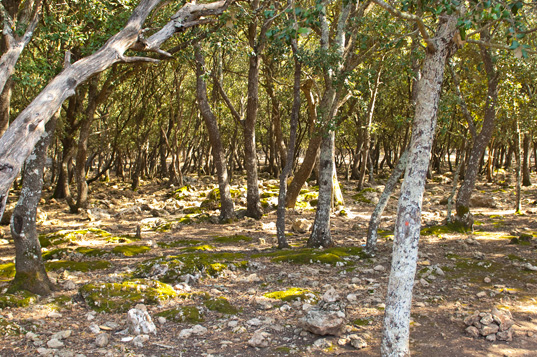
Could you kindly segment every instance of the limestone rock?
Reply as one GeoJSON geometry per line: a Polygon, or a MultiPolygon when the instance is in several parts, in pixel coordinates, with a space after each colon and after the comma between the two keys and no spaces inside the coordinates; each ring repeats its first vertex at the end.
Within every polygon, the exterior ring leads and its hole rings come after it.
{"type": "Polygon", "coordinates": [[[106,333],[101,333],[96,337],[95,342],[95,344],[100,348],[102,348],[108,345],[109,343],[109,335],[106,333]]]}
{"type": "Polygon", "coordinates": [[[474,326],[468,326],[465,331],[466,331],[467,334],[474,338],[478,338],[480,334],[478,328],[477,328],[474,326]]]}
{"type": "Polygon", "coordinates": [[[495,198],[491,195],[487,195],[473,194],[470,200],[470,206],[473,207],[497,208],[497,203],[495,198]]]}
{"type": "Polygon", "coordinates": [[[350,340],[350,344],[355,348],[358,349],[362,349],[366,347],[367,347],[367,343],[365,339],[356,334],[353,334],[349,336],[350,340]]]}
{"type": "Polygon", "coordinates": [[[142,334],[137,336],[133,339],[133,344],[138,347],[144,347],[144,343],[148,341],[149,340],[149,336],[146,334],[142,334]]]}
{"type": "Polygon", "coordinates": [[[127,323],[129,327],[130,332],[136,335],[154,333],[152,334],[156,334],[156,327],[153,322],[149,314],[145,311],[139,308],[134,308],[129,310],[127,316],[127,323]]]}
{"type": "Polygon", "coordinates": [[[304,329],[318,335],[339,335],[345,324],[344,314],[340,311],[325,311],[318,307],[314,307],[308,311],[304,317],[301,320],[304,329]]]}
{"type": "Polygon", "coordinates": [[[50,348],[59,348],[64,346],[64,343],[60,341],[60,340],[56,338],[53,338],[47,342],[47,346],[50,348]]]}
{"type": "Polygon", "coordinates": [[[311,228],[312,227],[312,223],[308,220],[303,218],[297,218],[293,221],[292,226],[292,230],[298,233],[304,233],[308,232],[311,228]]]}
{"type": "Polygon", "coordinates": [[[269,346],[271,339],[271,335],[263,330],[264,329],[259,329],[254,332],[254,333],[248,342],[248,345],[252,347],[264,348],[269,346]]]}

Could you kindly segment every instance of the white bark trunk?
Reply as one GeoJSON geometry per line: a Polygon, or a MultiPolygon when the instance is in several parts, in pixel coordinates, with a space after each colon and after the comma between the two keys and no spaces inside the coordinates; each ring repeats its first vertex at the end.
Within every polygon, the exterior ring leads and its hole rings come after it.
{"type": "Polygon", "coordinates": [[[442,17],[435,38],[434,50],[429,49],[423,64],[422,78],[419,83],[416,111],[413,125],[411,142],[409,148],[409,160],[406,168],[404,181],[401,190],[395,227],[395,236],[391,269],[386,300],[386,306],[381,350],[382,356],[409,356],[409,329],[412,292],[416,268],[419,237],[420,236],[422,200],[436,123],[436,117],[443,79],[445,63],[447,57],[452,47],[452,39],[456,31],[457,19],[456,15],[442,17]]]}

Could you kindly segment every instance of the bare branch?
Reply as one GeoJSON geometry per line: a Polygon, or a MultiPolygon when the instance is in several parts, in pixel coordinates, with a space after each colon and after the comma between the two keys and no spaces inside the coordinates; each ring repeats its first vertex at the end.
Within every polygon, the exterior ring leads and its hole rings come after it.
{"type": "Polygon", "coordinates": [[[455,85],[455,90],[460,100],[460,104],[463,114],[463,115],[467,122],[472,137],[474,140],[477,135],[475,124],[470,112],[469,111],[464,97],[460,88],[460,80],[453,67],[454,67],[451,61],[448,61],[448,67],[451,73],[453,81],[455,85]]]}
{"type": "MultiPolygon", "coordinates": [[[[489,42],[480,40],[477,40],[467,39],[466,42],[476,44],[487,47],[492,48],[507,50],[511,51],[513,50],[510,46],[499,44],[489,42]]],[[[528,49],[524,49],[527,53],[536,54],[537,52],[537,51],[528,49]]]]}

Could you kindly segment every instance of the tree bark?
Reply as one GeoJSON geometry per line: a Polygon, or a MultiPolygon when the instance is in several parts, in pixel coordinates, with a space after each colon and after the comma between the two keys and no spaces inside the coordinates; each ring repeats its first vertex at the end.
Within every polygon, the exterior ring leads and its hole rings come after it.
{"type": "Polygon", "coordinates": [[[220,210],[220,219],[223,223],[235,219],[234,206],[230,191],[229,179],[227,169],[227,165],[217,120],[210,107],[208,102],[206,81],[204,80],[205,70],[205,61],[199,44],[195,44],[195,49],[197,84],[197,97],[199,108],[206,125],[209,136],[209,140],[212,148],[212,155],[216,168],[219,186],[221,207],[220,210]]]}
{"type": "Polygon", "coordinates": [[[19,200],[13,212],[11,220],[11,232],[15,242],[16,258],[15,264],[16,274],[10,286],[10,290],[26,290],[41,295],[49,295],[54,288],[47,275],[41,253],[41,248],[36,229],[36,218],[37,208],[41,195],[43,184],[43,173],[46,160],[47,149],[54,134],[58,113],[47,123],[43,137],[39,140],[25,164],[23,184],[19,200]]]}
{"type": "Polygon", "coordinates": [[[152,10],[159,4],[161,0],[142,0],[136,8],[124,28],[109,39],[103,47],[93,54],[76,62],[64,70],[52,80],[38,96],[20,114],[0,139],[0,217],[4,212],[9,190],[19,172],[22,165],[43,133],[45,124],[60,107],[64,100],[73,95],[77,86],[85,81],[95,74],[103,71],[118,62],[129,63],[142,61],[149,62],[157,62],[157,60],[139,57],[125,57],[124,52],[130,48],[135,48],[140,51],[152,51],[164,55],[170,55],[160,49],[160,45],[176,33],[200,24],[210,22],[204,16],[221,14],[233,0],[219,1],[207,4],[194,4],[190,3],[183,6],[162,29],[147,39],[140,38],[143,24],[152,10]]]}
{"type": "Polygon", "coordinates": [[[447,58],[454,46],[452,40],[457,30],[457,15],[443,15],[439,20],[437,31],[434,38],[434,45],[428,46],[422,69],[422,76],[419,82],[417,100],[408,160],[405,172],[405,177],[401,190],[395,227],[392,261],[387,293],[383,332],[381,346],[381,355],[386,356],[409,356],[409,330],[411,301],[417,261],[418,244],[420,235],[422,202],[424,189],[436,124],[436,117],[443,79],[445,63],[447,58]]]}
{"type": "MultiPolygon", "coordinates": [[[[466,228],[471,228],[473,224],[473,219],[469,206],[471,197],[479,171],[481,159],[493,133],[496,113],[496,103],[498,95],[498,73],[495,68],[494,62],[489,48],[480,44],[481,57],[482,57],[487,75],[487,82],[488,86],[485,107],[485,113],[481,131],[474,138],[474,142],[466,168],[464,180],[458,192],[456,202],[456,213],[454,220],[466,228]]],[[[490,37],[488,33],[484,32],[489,30],[484,30],[481,34],[482,39],[486,40],[490,37]]]]}
{"type": "Polygon", "coordinates": [[[530,164],[531,148],[530,146],[531,142],[531,138],[530,134],[526,132],[523,137],[523,156],[522,175],[523,173],[522,185],[526,187],[531,186],[530,171],[530,164]]]}
{"type": "Polygon", "coordinates": [[[518,118],[516,118],[515,128],[516,162],[516,192],[515,209],[515,213],[521,213],[522,206],[521,203],[521,197],[522,175],[522,160],[521,139],[521,135],[518,118]]]}

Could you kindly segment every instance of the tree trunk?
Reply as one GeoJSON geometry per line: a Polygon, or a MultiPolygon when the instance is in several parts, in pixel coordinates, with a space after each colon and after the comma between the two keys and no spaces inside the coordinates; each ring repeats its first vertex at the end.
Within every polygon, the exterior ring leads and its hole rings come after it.
{"type": "Polygon", "coordinates": [[[515,136],[516,154],[516,196],[515,209],[515,213],[521,213],[522,206],[521,203],[521,196],[522,174],[522,160],[521,139],[521,135],[518,118],[516,118],[515,136]]]}
{"type": "Polygon", "coordinates": [[[7,129],[9,125],[10,113],[10,105],[12,92],[13,82],[10,78],[6,83],[6,84],[0,96],[0,138],[7,129]]]}
{"type": "Polygon", "coordinates": [[[381,355],[386,356],[409,356],[409,335],[410,313],[413,286],[415,277],[421,222],[421,209],[426,176],[428,169],[433,138],[436,125],[436,116],[440,97],[446,59],[453,47],[452,39],[457,30],[457,15],[443,15],[439,20],[438,30],[434,37],[434,49],[428,46],[422,69],[422,76],[419,82],[417,100],[408,160],[405,172],[405,177],[401,190],[395,227],[392,261],[387,293],[383,332],[381,346],[381,355]]]}
{"type": "Polygon", "coordinates": [[[523,173],[522,185],[528,187],[526,186],[531,186],[530,171],[530,162],[531,150],[530,146],[531,142],[531,138],[530,134],[526,132],[525,134],[524,132],[523,143],[523,156],[522,175],[523,173]]]}
{"type": "MultiPolygon", "coordinates": [[[[469,207],[471,195],[479,172],[481,159],[493,133],[496,111],[495,107],[498,94],[498,74],[496,71],[493,59],[489,48],[480,44],[481,54],[487,75],[487,79],[488,87],[485,108],[485,114],[480,133],[474,138],[474,142],[466,168],[464,180],[457,194],[456,207],[456,215],[453,219],[466,228],[471,228],[473,224],[473,218],[469,207]]],[[[486,41],[490,36],[482,32],[482,38],[486,41]]]]}
{"type": "Polygon", "coordinates": [[[374,257],[377,244],[378,228],[381,217],[392,193],[406,167],[408,159],[408,150],[405,150],[401,156],[396,166],[392,172],[388,180],[376,206],[370,218],[366,244],[366,253],[374,257]]]}
{"type": "Polygon", "coordinates": [[[204,70],[205,63],[203,55],[201,51],[201,46],[196,43],[195,49],[197,84],[197,97],[199,108],[206,125],[209,136],[209,140],[212,148],[212,155],[216,168],[219,186],[221,207],[220,212],[220,220],[226,223],[235,218],[234,207],[230,191],[229,179],[227,169],[227,165],[217,121],[208,103],[207,90],[206,83],[204,79],[205,69],[204,70]]]}
{"type": "Polygon", "coordinates": [[[45,132],[26,161],[24,169],[24,179],[20,197],[11,217],[11,232],[15,242],[16,258],[15,264],[16,274],[10,288],[12,290],[26,290],[41,295],[49,295],[54,288],[47,275],[41,253],[41,248],[36,229],[36,215],[43,185],[43,173],[46,160],[47,149],[53,136],[59,111],[46,125],[45,132]]]}
{"type": "Polygon", "coordinates": [[[333,166],[334,145],[335,133],[331,129],[322,139],[320,159],[319,195],[315,219],[310,237],[307,242],[307,246],[316,248],[321,247],[332,247],[334,244],[331,237],[330,228],[330,218],[333,186],[332,188],[333,166]]]}

